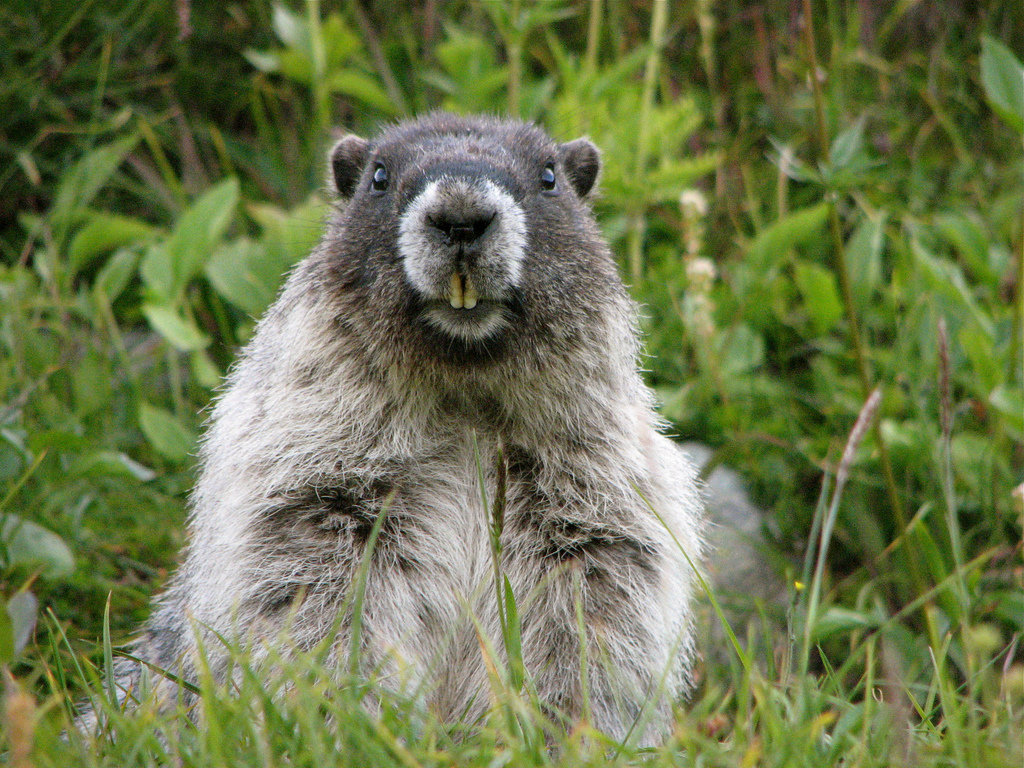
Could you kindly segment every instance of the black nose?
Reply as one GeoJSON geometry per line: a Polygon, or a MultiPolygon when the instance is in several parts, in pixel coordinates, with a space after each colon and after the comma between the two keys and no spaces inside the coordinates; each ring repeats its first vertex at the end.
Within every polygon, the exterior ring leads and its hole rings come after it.
{"type": "Polygon", "coordinates": [[[428,223],[442,233],[450,244],[460,244],[467,245],[481,238],[487,230],[495,217],[494,213],[487,215],[477,215],[456,218],[445,216],[432,216],[428,218],[428,223]]]}

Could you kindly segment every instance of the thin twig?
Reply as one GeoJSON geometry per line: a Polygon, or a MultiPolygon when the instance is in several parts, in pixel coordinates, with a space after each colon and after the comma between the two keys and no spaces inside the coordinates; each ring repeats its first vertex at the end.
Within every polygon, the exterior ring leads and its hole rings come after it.
{"type": "Polygon", "coordinates": [[[368,48],[378,74],[390,99],[402,115],[410,114],[409,106],[388,63],[377,34],[365,11],[357,0],[353,0],[351,4],[356,21],[365,42],[368,48]]]}

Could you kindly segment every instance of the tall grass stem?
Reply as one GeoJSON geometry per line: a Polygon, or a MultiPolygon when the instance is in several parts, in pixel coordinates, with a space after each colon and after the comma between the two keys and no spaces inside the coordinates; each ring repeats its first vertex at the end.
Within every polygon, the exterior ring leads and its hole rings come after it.
{"type": "MultiPolygon", "coordinates": [[[[668,13],[668,0],[655,0],[653,5],[649,35],[649,49],[646,59],[643,80],[637,136],[634,172],[634,182],[639,186],[649,162],[650,132],[651,117],[660,61],[665,41],[668,13]]],[[[641,213],[634,213],[629,220],[628,256],[631,279],[635,288],[641,284],[643,275],[643,245],[645,230],[645,222],[641,213]]]]}
{"type": "MultiPolygon", "coordinates": [[[[835,262],[834,269],[837,276],[849,329],[850,342],[855,356],[857,371],[863,395],[867,398],[872,389],[870,370],[853,296],[836,196],[833,192],[828,192],[829,210],[829,228],[833,244],[835,262]]],[[[822,87],[819,75],[820,69],[817,57],[814,30],[814,15],[810,0],[803,0],[803,33],[816,118],[816,138],[821,159],[829,156],[829,144],[822,87]]],[[[873,436],[878,447],[888,497],[899,528],[904,530],[907,526],[907,518],[897,487],[887,444],[878,421],[873,425],[873,436]]],[[[911,547],[908,539],[907,555],[915,588],[918,593],[924,590],[925,582],[919,566],[917,550],[911,547]]]]}
{"type": "Polygon", "coordinates": [[[804,639],[801,660],[801,676],[806,676],[808,669],[813,631],[816,624],[820,605],[822,586],[828,550],[838,513],[838,508],[856,453],[878,410],[881,399],[881,388],[874,388],[862,408],[849,435],[836,472],[835,486],[829,506],[820,527],[820,539],[817,549],[816,563],[809,593],[804,628],[804,639]]]}

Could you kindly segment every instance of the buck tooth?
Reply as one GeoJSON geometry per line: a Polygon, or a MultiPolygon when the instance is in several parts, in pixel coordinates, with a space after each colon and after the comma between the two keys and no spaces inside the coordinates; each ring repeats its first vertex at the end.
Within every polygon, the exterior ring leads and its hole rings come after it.
{"type": "Polygon", "coordinates": [[[464,302],[463,305],[465,309],[473,309],[478,302],[479,296],[468,275],[465,281],[463,297],[464,302]]]}
{"type": "Polygon", "coordinates": [[[452,273],[450,280],[450,295],[449,299],[451,307],[457,309],[463,308],[464,304],[464,296],[462,280],[461,276],[457,273],[452,273]]]}

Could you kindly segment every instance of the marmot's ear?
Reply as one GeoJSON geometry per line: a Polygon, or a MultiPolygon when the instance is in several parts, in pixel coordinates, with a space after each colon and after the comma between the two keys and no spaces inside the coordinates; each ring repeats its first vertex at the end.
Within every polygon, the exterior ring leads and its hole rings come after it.
{"type": "Polygon", "coordinates": [[[340,197],[347,198],[352,197],[368,156],[368,141],[356,135],[348,134],[339,140],[330,151],[329,158],[329,178],[335,190],[340,197]]]}
{"type": "Polygon", "coordinates": [[[577,194],[581,197],[587,196],[593,188],[599,174],[601,165],[599,149],[588,139],[584,137],[559,145],[559,153],[567,174],[577,194]]]}

